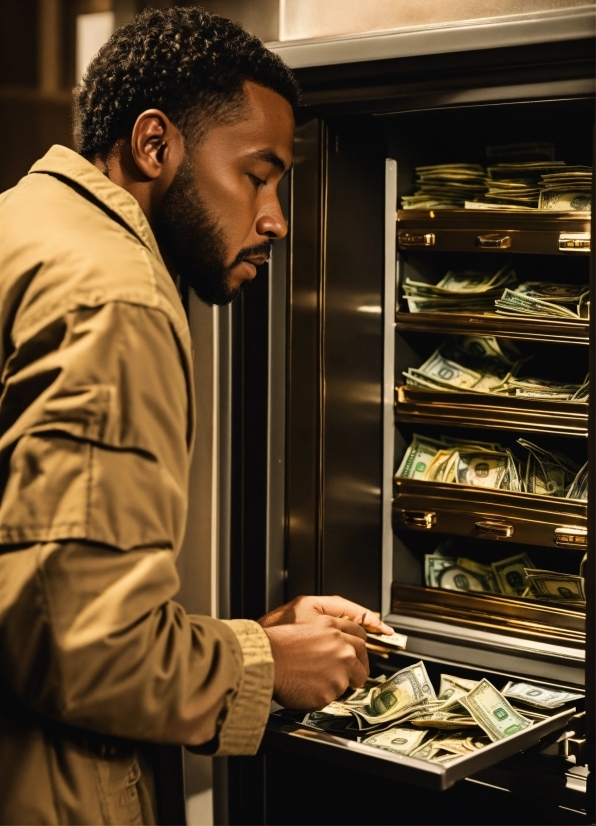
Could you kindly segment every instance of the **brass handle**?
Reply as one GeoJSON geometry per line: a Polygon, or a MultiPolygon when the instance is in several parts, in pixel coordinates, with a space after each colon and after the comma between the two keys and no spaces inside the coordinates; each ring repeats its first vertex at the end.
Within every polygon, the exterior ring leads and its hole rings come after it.
{"type": "Polygon", "coordinates": [[[554,541],[557,546],[570,546],[586,548],[587,546],[587,528],[572,526],[563,526],[555,529],[554,534],[554,541]]]}
{"type": "Polygon", "coordinates": [[[589,252],[591,248],[591,236],[589,232],[580,232],[576,233],[560,233],[558,244],[559,251],[570,251],[589,252]]]}
{"type": "Polygon", "coordinates": [[[403,511],[402,514],[404,524],[409,526],[422,528],[425,529],[431,529],[436,522],[436,512],[416,511],[403,511]]]}
{"type": "Polygon", "coordinates": [[[489,534],[500,537],[507,538],[511,537],[515,532],[514,525],[500,521],[487,519],[474,523],[478,533],[489,534]]]}
{"type": "Polygon", "coordinates": [[[435,235],[432,233],[413,233],[402,231],[398,233],[398,242],[400,246],[424,246],[426,247],[435,245],[435,235]]]}
{"type": "Polygon", "coordinates": [[[487,234],[478,236],[476,242],[478,247],[488,249],[506,249],[511,247],[511,237],[508,235],[503,235],[496,233],[487,234]]]}

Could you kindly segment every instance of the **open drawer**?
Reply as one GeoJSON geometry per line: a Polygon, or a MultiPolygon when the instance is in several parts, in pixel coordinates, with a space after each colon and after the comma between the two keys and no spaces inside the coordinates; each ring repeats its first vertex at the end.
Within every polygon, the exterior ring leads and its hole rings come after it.
{"type": "MultiPolygon", "coordinates": [[[[529,749],[536,752],[555,742],[576,712],[576,707],[563,709],[547,719],[535,723],[528,728],[470,754],[457,757],[446,764],[433,763],[414,757],[391,753],[340,735],[307,728],[286,718],[283,711],[271,715],[261,749],[264,753],[273,750],[291,751],[307,758],[334,762],[359,770],[390,778],[398,782],[409,783],[438,791],[446,790],[459,781],[473,776],[484,770],[497,765],[513,755],[519,755],[529,749]]],[[[468,669],[464,670],[444,664],[441,669],[450,673],[455,669],[473,679],[481,679],[485,674],[468,669]]],[[[499,688],[508,679],[503,676],[498,677],[488,674],[489,679],[499,688]]],[[[439,663],[425,662],[430,674],[439,668],[439,663]]],[[[395,669],[403,667],[404,662],[395,669]]]]}
{"type": "Polygon", "coordinates": [[[394,482],[393,521],[395,528],[429,531],[535,545],[582,548],[587,547],[587,507],[585,502],[560,498],[473,487],[465,485],[432,482],[397,477],[394,482]]]}

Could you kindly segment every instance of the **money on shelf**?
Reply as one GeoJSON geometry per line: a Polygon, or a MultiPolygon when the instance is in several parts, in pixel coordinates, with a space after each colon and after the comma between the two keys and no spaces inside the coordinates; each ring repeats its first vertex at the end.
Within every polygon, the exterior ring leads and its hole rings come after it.
{"type": "Polygon", "coordinates": [[[495,301],[502,297],[504,289],[517,285],[517,278],[515,273],[507,263],[495,273],[474,270],[460,271],[449,271],[436,285],[406,278],[403,287],[404,295],[408,303],[409,311],[414,313],[427,312],[481,312],[494,311],[495,301]]]}
{"type": "Polygon", "coordinates": [[[517,443],[527,451],[525,463],[517,458],[510,449],[497,444],[477,441],[455,440],[444,437],[436,439],[416,434],[407,449],[396,473],[396,478],[407,478],[542,495],[582,499],[587,498],[587,466],[579,467],[570,459],[555,451],[547,450],[525,439],[518,439],[517,443]]]}
{"type": "Polygon", "coordinates": [[[483,199],[487,202],[501,203],[538,208],[540,199],[542,176],[557,172],[566,168],[565,161],[526,161],[502,163],[487,167],[487,191],[483,199]]]}
{"type": "Polygon", "coordinates": [[[486,173],[483,166],[475,164],[453,163],[416,167],[416,190],[412,195],[402,196],[402,209],[421,209],[462,208],[466,200],[481,196],[486,190],[486,173]]]}
{"type": "Polygon", "coordinates": [[[513,289],[507,287],[499,298],[495,300],[496,313],[501,314],[526,317],[526,316],[577,320],[589,318],[589,285],[556,284],[549,282],[526,282],[513,289]]]}
{"type": "Polygon", "coordinates": [[[589,166],[566,166],[562,169],[542,175],[542,180],[540,184],[539,208],[554,211],[591,211],[591,200],[593,168],[589,166]]]}
{"type": "Polygon", "coordinates": [[[529,588],[530,582],[528,571],[533,570],[534,566],[527,554],[523,553],[486,565],[464,557],[447,556],[438,549],[435,554],[425,554],[425,581],[427,586],[463,592],[491,593],[512,596],[525,596],[529,588]]]}

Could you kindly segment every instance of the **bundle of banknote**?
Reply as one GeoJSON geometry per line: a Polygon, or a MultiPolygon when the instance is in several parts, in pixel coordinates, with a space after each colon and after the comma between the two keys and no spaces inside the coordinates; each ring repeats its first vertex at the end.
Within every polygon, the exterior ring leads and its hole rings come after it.
{"type": "Polygon", "coordinates": [[[396,477],[416,479],[435,482],[461,484],[471,486],[577,499],[587,498],[587,464],[580,468],[570,459],[555,451],[545,449],[525,439],[518,439],[517,443],[527,451],[525,469],[509,448],[493,443],[443,437],[439,440],[415,434],[396,473],[396,477]]]}
{"type": "Polygon", "coordinates": [[[554,211],[582,211],[591,209],[591,201],[593,168],[589,166],[566,166],[562,169],[542,175],[542,180],[540,184],[539,208],[554,211]]]}
{"type": "Polygon", "coordinates": [[[496,313],[510,316],[555,318],[576,320],[589,318],[589,285],[558,284],[547,282],[526,282],[513,289],[507,287],[499,298],[495,301],[496,313]]]}
{"type": "Polygon", "coordinates": [[[585,581],[583,576],[533,568],[525,571],[529,587],[526,597],[534,597],[541,600],[566,606],[583,608],[586,604],[585,581]]]}
{"type": "Polygon", "coordinates": [[[516,376],[518,371],[529,359],[522,359],[515,345],[507,339],[499,339],[489,336],[468,336],[466,337],[449,339],[438,348],[427,361],[417,368],[412,367],[403,372],[407,385],[437,391],[469,393],[488,393],[529,398],[587,402],[589,388],[587,376],[582,385],[541,378],[516,376]]]}
{"type": "Polygon", "coordinates": [[[467,271],[449,271],[436,285],[407,278],[403,285],[404,295],[408,303],[409,311],[414,313],[427,312],[472,312],[492,311],[496,300],[502,296],[504,289],[515,286],[518,282],[515,273],[507,263],[495,273],[471,270],[467,271]]]}
{"type": "Polygon", "coordinates": [[[463,592],[487,593],[526,598],[567,605],[571,607],[585,607],[585,592],[583,570],[578,575],[540,569],[536,568],[527,554],[522,553],[488,564],[484,564],[472,559],[457,555],[457,547],[454,539],[449,539],[439,545],[432,554],[425,554],[425,586],[463,592]]]}
{"type": "Polygon", "coordinates": [[[451,209],[464,207],[464,201],[482,196],[486,190],[486,173],[483,166],[475,164],[453,163],[416,167],[416,190],[412,195],[402,196],[402,209],[451,209]]]}
{"type": "Polygon", "coordinates": [[[542,176],[559,172],[567,168],[564,161],[527,161],[499,163],[493,166],[489,166],[487,170],[487,191],[484,197],[486,202],[499,204],[503,203],[517,206],[538,208],[540,199],[542,176]]]}
{"type": "Polygon", "coordinates": [[[491,564],[483,564],[468,558],[449,555],[451,549],[439,546],[434,553],[425,555],[425,580],[427,587],[440,588],[464,592],[491,593],[517,597],[526,595],[530,584],[528,571],[532,571],[535,567],[526,553],[518,554],[491,564]]]}
{"type": "Polygon", "coordinates": [[[354,737],[363,743],[386,751],[437,763],[444,763],[465,755],[524,730],[553,710],[583,698],[582,694],[526,683],[508,682],[500,692],[488,679],[474,680],[441,673],[439,690],[436,694],[422,661],[398,671],[390,677],[369,680],[363,688],[330,704],[322,710],[307,713],[299,722],[307,727],[354,737]]]}

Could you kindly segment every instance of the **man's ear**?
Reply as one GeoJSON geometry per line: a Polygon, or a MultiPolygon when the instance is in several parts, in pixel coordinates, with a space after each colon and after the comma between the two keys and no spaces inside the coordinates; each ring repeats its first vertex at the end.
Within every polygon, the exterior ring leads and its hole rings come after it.
{"type": "Polygon", "coordinates": [[[164,176],[169,179],[178,166],[184,154],[184,142],[180,132],[163,112],[157,109],[151,109],[143,112],[137,119],[132,130],[131,141],[131,151],[135,164],[143,175],[151,181],[164,176]]]}

